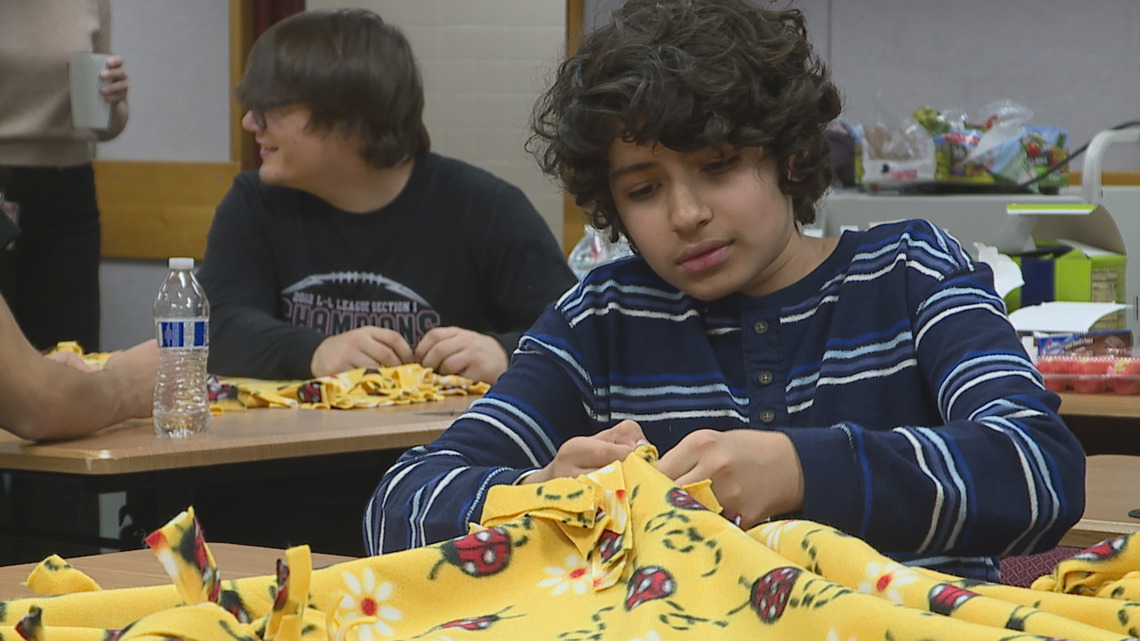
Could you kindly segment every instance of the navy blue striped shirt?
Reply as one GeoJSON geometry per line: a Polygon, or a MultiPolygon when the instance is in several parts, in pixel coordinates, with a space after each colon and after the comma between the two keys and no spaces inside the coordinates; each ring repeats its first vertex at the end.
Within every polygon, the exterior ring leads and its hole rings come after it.
{"type": "Polygon", "coordinates": [[[522,339],[507,373],[433,444],[409,450],[383,478],[363,519],[366,545],[371,554],[425,545],[466,533],[468,523],[479,520],[487,490],[547,464],[567,438],[593,434],[625,419],[635,420],[662,454],[695,429],[783,430],[793,440],[802,463],[806,491],[801,516],[837,527],[902,561],[974,578],[996,579],[996,557],[1050,549],[1083,513],[1085,457],[1082,448],[1058,416],[1059,398],[1045,389],[1008,319],[987,265],[973,262],[954,239],[926,221],[907,221],[844,234],[832,254],[802,281],[764,297],[733,295],[709,303],[694,299],[659,278],[639,256],[597,267],[547,311],[522,339]]]}

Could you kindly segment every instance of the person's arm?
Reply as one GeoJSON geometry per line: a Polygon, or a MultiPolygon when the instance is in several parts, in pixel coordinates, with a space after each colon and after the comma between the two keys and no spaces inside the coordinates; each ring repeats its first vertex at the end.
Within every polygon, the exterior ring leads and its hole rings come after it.
{"type": "Polygon", "coordinates": [[[521,349],[511,366],[485,397],[478,400],[432,444],[408,450],[383,477],[368,505],[363,520],[364,545],[371,555],[418,547],[466,534],[468,524],[480,520],[487,491],[494,485],[515,483],[519,478],[551,462],[565,438],[590,434],[590,423],[583,410],[582,391],[547,354],[521,349]]]}
{"type": "Polygon", "coordinates": [[[0,426],[18,436],[32,440],[52,440],[79,437],[130,418],[145,417],[151,414],[155,375],[158,361],[158,349],[154,341],[150,340],[113,355],[102,369],[88,373],[45,357],[33,348],[20,331],[6,303],[0,298],[0,360],[6,365],[0,369],[0,426]]]}
{"type": "Polygon", "coordinates": [[[917,363],[946,423],[930,427],[902,425],[890,430],[874,430],[847,422],[828,429],[786,430],[800,457],[804,479],[803,518],[825,521],[888,550],[930,554],[945,552],[960,556],[1027,553],[1052,548],[1083,513],[1085,453],[1058,415],[1059,398],[1046,390],[1005,315],[1002,300],[993,292],[988,268],[978,265],[948,276],[928,292],[916,309],[913,324],[917,363]]]}
{"type": "Polygon", "coordinates": [[[209,370],[212,374],[270,379],[301,379],[310,378],[313,353],[324,338],[322,334],[310,328],[294,326],[278,317],[279,286],[269,230],[261,228],[264,205],[256,189],[256,178],[251,174],[242,174],[236,178],[233,186],[219,205],[209,232],[205,260],[197,275],[204,288],[211,306],[209,370]]]}

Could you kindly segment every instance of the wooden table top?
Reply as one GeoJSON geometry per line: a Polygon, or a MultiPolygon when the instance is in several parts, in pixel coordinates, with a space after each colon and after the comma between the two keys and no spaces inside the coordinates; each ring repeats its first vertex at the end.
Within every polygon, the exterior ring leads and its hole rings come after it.
{"type": "Polygon", "coordinates": [[[389,449],[400,449],[430,443],[478,396],[452,396],[441,401],[368,409],[332,410],[291,409],[256,409],[213,416],[208,433],[179,439],[155,436],[150,419],[132,420],[80,439],[37,444],[0,431],[0,470],[45,472],[87,475],[109,475],[266,460],[389,449]]]}
{"type": "Polygon", "coordinates": [[[1140,519],[1128,516],[1129,511],[1140,507],[1140,457],[1136,456],[1106,454],[1089,456],[1086,477],[1086,508],[1082,518],[1062,540],[1060,544],[1084,548],[1089,547],[1105,539],[1121,534],[1128,534],[1140,530],[1140,519]]]}
{"type": "Polygon", "coordinates": [[[1108,417],[1115,418],[1140,418],[1140,396],[1132,395],[1061,393],[1062,402],[1059,413],[1063,416],[1108,417]]]}
{"type": "MultiPolygon", "coordinates": [[[[210,432],[184,439],[157,438],[149,419],[132,420],[106,429],[86,438],[37,445],[0,430],[0,470],[42,472],[85,475],[110,475],[342,453],[405,448],[428,443],[438,436],[476,397],[453,396],[441,401],[371,409],[336,410],[258,409],[212,416],[210,432]]],[[[1140,396],[1062,394],[1061,415],[1074,416],[1140,418],[1140,396]]]]}
{"type": "MultiPolygon", "coordinates": [[[[171,580],[150,548],[66,559],[74,567],[91,577],[104,589],[113,589],[171,584],[171,580]]],[[[224,543],[208,543],[224,579],[236,579],[254,576],[272,575],[275,571],[277,559],[284,558],[284,550],[224,543]]],[[[38,563],[29,563],[0,567],[0,601],[35,596],[23,583],[38,563]]],[[[312,552],[313,568],[319,568],[350,560],[350,557],[312,552]]]]}

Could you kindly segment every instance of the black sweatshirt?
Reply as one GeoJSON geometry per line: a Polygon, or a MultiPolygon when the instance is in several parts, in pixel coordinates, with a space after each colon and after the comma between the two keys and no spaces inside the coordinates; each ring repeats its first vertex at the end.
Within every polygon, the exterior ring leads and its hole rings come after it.
{"type": "Polygon", "coordinates": [[[265,186],[254,171],[240,174],[218,208],[209,233],[205,261],[198,274],[211,304],[209,371],[213,374],[271,379],[309,378],[312,354],[325,337],[368,324],[397,329],[413,348],[425,332],[435,326],[457,326],[496,337],[509,354],[543,309],[576,282],[549,227],[519,189],[485,171],[455,159],[431,154],[417,160],[407,185],[393,202],[378,211],[360,214],[339,210],[313,195],[295,189],[265,186]]]}

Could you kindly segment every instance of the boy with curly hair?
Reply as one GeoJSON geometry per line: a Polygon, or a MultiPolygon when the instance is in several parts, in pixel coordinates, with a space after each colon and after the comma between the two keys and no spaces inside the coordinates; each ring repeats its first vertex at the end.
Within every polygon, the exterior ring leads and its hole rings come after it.
{"type": "Polygon", "coordinates": [[[863,539],[898,560],[976,579],[998,580],[998,556],[1049,549],[1083,513],[1085,458],[1081,447],[1058,416],[1059,397],[1046,390],[1006,316],[988,267],[971,259],[950,235],[919,219],[823,239],[802,233],[832,176],[824,127],[841,112],[840,95],[812,51],[800,11],[763,9],[745,0],[629,0],[563,64],[536,110],[532,145],[545,171],[560,178],[597,227],[626,236],[639,255],[596,268],[531,327],[504,376],[433,444],[408,451],[382,479],[364,519],[366,544],[373,553],[423,545],[465,533],[468,521],[478,521],[488,486],[579,475],[623,458],[644,441],[661,451],[658,469],[681,485],[709,478],[727,517],[746,528],[773,517],[795,516],[828,524],[863,539]]]}

